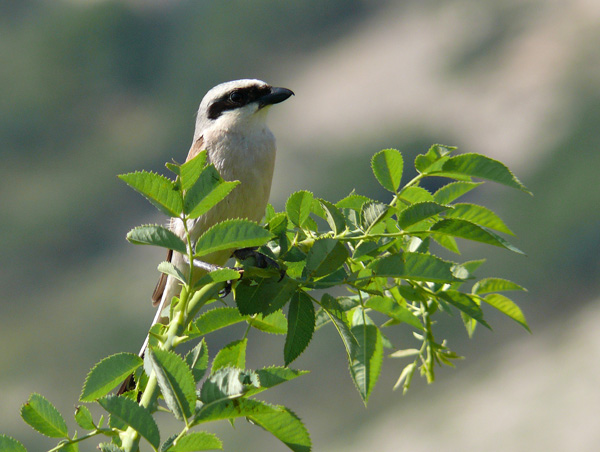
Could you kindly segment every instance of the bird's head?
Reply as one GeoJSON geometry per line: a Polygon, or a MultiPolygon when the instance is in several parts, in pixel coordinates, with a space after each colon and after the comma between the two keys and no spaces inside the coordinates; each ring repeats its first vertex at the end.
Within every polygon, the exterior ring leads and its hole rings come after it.
{"type": "Polygon", "coordinates": [[[282,102],[294,94],[291,90],[285,88],[273,87],[263,81],[252,79],[243,79],[220,84],[209,90],[202,100],[198,112],[196,130],[197,134],[208,128],[216,127],[226,129],[234,129],[245,124],[257,122],[264,123],[266,119],[266,112],[269,106],[282,102]]]}

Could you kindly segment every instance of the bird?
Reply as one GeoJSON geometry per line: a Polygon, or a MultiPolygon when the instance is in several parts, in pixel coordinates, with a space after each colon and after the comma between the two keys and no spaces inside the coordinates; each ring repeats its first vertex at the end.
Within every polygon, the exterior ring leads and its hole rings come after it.
{"type": "MultiPolygon", "coordinates": [[[[258,222],[262,219],[269,199],[276,155],[276,139],[266,123],[269,107],[282,102],[294,95],[293,91],[282,87],[274,87],[261,80],[253,79],[242,79],[222,83],[209,90],[202,99],[198,109],[192,143],[187,155],[186,162],[194,158],[202,151],[207,150],[207,163],[213,164],[223,180],[240,182],[225,199],[197,219],[189,220],[188,228],[192,242],[214,225],[225,220],[240,218],[258,222]]],[[[162,273],[152,295],[152,301],[157,310],[152,326],[160,321],[163,311],[181,291],[181,283],[174,277],[162,273]]],[[[234,250],[225,250],[202,257],[203,262],[218,266],[224,265],[234,250]]],[[[167,255],[167,260],[186,275],[189,267],[183,255],[170,249],[167,255]]],[[[184,234],[184,225],[180,218],[170,218],[169,229],[181,238],[184,234]]],[[[131,377],[119,389],[118,394],[131,389],[131,377]]],[[[142,357],[148,344],[148,335],[139,353],[142,357]]],[[[198,279],[204,271],[194,268],[194,279],[198,279]]]]}

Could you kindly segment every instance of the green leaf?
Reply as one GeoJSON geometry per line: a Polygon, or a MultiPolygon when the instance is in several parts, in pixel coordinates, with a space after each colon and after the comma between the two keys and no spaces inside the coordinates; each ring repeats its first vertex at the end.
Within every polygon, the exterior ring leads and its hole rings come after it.
{"type": "Polygon", "coordinates": [[[394,391],[403,383],[403,394],[406,394],[410,386],[411,381],[416,369],[417,369],[417,365],[416,360],[415,362],[409,363],[402,371],[398,379],[393,388],[394,391]]]}
{"type": "Polygon", "coordinates": [[[167,449],[166,452],[194,452],[204,450],[209,450],[224,449],[221,441],[215,434],[202,431],[200,432],[192,432],[178,439],[176,443],[167,449]]]}
{"type": "Polygon", "coordinates": [[[86,378],[80,398],[81,402],[91,402],[105,395],[118,385],[129,375],[142,365],[142,360],[138,355],[123,352],[105,358],[98,363],[91,369],[86,378]]]}
{"type": "Polygon", "coordinates": [[[284,361],[286,366],[296,359],[307,347],[312,337],[315,326],[315,310],[311,298],[305,292],[301,291],[295,293],[290,301],[288,313],[288,323],[287,334],[284,349],[284,361]]]}
{"type": "Polygon", "coordinates": [[[27,452],[27,450],[20,442],[13,438],[2,434],[0,437],[0,450],[4,452],[27,452]]]}
{"type": "Polygon", "coordinates": [[[206,344],[204,337],[185,357],[185,361],[191,370],[195,381],[198,382],[203,378],[205,373],[208,368],[208,348],[206,344]]]}
{"type": "Polygon", "coordinates": [[[483,312],[478,304],[467,294],[454,290],[447,290],[437,294],[441,299],[451,304],[470,317],[476,320],[481,324],[491,330],[491,328],[483,318],[483,312]]]}
{"type": "Polygon", "coordinates": [[[246,396],[251,396],[270,388],[308,373],[308,371],[300,371],[288,368],[289,367],[277,367],[269,367],[257,370],[256,373],[258,376],[260,387],[250,389],[246,394],[246,396]]]}
{"type": "Polygon", "coordinates": [[[463,195],[482,184],[482,182],[476,183],[477,182],[457,181],[448,184],[444,186],[437,190],[434,194],[434,198],[437,203],[442,204],[448,204],[463,195]]]}
{"type": "Polygon", "coordinates": [[[421,187],[415,186],[411,186],[402,190],[399,195],[399,199],[406,202],[413,204],[421,202],[434,201],[433,195],[428,191],[421,187]]]}
{"type": "Polygon", "coordinates": [[[429,201],[425,202],[420,202],[413,204],[402,211],[398,216],[398,224],[402,229],[406,229],[412,225],[439,214],[452,208],[448,206],[443,206],[434,202],[429,201]]]}
{"type": "Polygon", "coordinates": [[[305,224],[309,217],[313,200],[313,193],[306,191],[299,191],[292,194],[288,199],[286,203],[285,210],[290,221],[298,227],[302,228],[305,224]]]}
{"type": "Polygon", "coordinates": [[[173,413],[176,419],[182,420],[190,418],[194,410],[196,397],[195,386],[195,381],[191,370],[181,356],[171,351],[149,347],[146,352],[147,355],[157,379],[161,392],[168,407],[173,413]]]}
{"type": "Polygon", "coordinates": [[[267,315],[282,308],[295,291],[297,287],[297,283],[286,275],[281,282],[271,279],[257,279],[257,281],[249,281],[242,279],[234,289],[234,298],[241,314],[245,315],[262,314],[267,315]]]}
{"type": "Polygon", "coordinates": [[[345,263],[346,260],[349,256],[348,251],[344,244],[337,240],[332,238],[324,238],[315,241],[308,254],[306,260],[306,265],[303,273],[309,278],[317,278],[332,273],[345,263]]]}
{"type": "Polygon", "coordinates": [[[367,232],[373,227],[391,215],[393,212],[387,204],[376,202],[370,202],[363,204],[360,213],[360,221],[362,229],[367,232]]]}
{"type": "Polygon", "coordinates": [[[366,406],[370,395],[379,377],[380,372],[383,359],[383,346],[381,333],[375,325],[366,322],[362,315],[367,316],[361,310],[357,310],[353,319],[353,324],[351,331],[358,343],[358,347],[352,357],[350,364],[350,369],[351,375],[361,397],[366,406]]]}
{"type": "Polygon", "coordinates": [[[158,246],[173,250],[183,254],[186,254],[186,247],[183,241],[174,233],[165,227],[158,225],[142,225],[131,230],[127,235],[127,240],[133,244],[158,246]]]}
{"type": "Polygon", "coordinates": [[[358,345],[357,340],[352,333],[346,319],[346,316],[338,300],[326,293],[321,297],[321,306],[332,322],[341,338],[346,350],[349,360],[351,360],[358,345]]]}
{"type": "Polygon", "coordinates": [[[64,419],[57,409],[45,398],[37,393],[30,394],[29,400],[21,407],[21,416],[26,423],[40,433],[46,436],[56,438],[68,438],[68,431],[66,423],[64,419]]]}
{"type": "Polygon", "coordinates": [[[483,243],[504,248],[520,254],[524,253],[501,237],[486,228],[483,227],[466,220],[456,219],[450,219],[442,220],[433,225],[429,230],[438,234],[444,234],[459,238],[466,239],[483,243]]]}
{"type": "Polygon", "coordinates": [[[212,332],[243,321],[246,320],[246,316],[242,316],[237,308],[233,307],[220,307],[204,312],[194,323],[195,328],[194,333],[202,336],[212,332]]]}
{"type": "Polygon", "coordinates": [[[198,155],[182,164],[179,168],[179,173],[182,189],[186,191],[190,189],[194,184],[197,180],[206,164],[207,160],[207,151],[203,150],[198,155]]]}
{"type": "Polygon", "coordinates": [[[420,330],[424,329],[422,322],[409,310],[405,307],[400,305],[394,300],[392,298],[379,296],[372,296],[367,300],[366,307],[384,314],[397,321],[406,323],[420,330]]]}
{"type": "Polygon", "coordinates": [[[98,445],[98,449],[102,452],[124,452],[124,449],[123,449],[112,443],[101,443],[98,445]]]}
{"type": "Polygon", "coordinates": [[[374,201],[369,198],[365,196],[356,194],[357,193],[352,193],[336,203],[335,206],[339,209],[343,209],[345,208],[360,212],[363,205],[367,202],[374,201]]]}
{"type": "Polygon", "coordinates": [[[272,410],[272,406],[258,400],[244,398],[231,400],[224,397],[220,400],[207,404],[202,407],[194,420],[193,425],[220,420],[231,419],[270,412],[272,410]]]}
{"type": "Polygon", "coordinates": [[[431,146],[427,153],[418,155],[415,159],[415,167],[421,174],[427,174],[439,169],[443,163],[447,160],[450,153],[457,148],[438,144],[436,144],[431,146]]]}
{"type": "Polygon", "coordinates": [[[290,410],[284,407],[278,406],[273,406],[272,410],[248,416],[248,419],[257,424],[269,432],[281,441],[294,452],[311,452],[311,442],[309,434],[306,428],[299,418],[290,410]]]}
{"type": "Polygon", "coordinates": [[[392,277],[423,281],[437,282],[444,283],[458,281],[462,280],[454,272],[456,264],[451,262],[445,261],[433,255],[407,252],[400,254],[391,255],[372,262],[367,268],[371,269],[377,277],[392,277]]]}
{"type": "Polygon", "coordinates": [[[77,406],[75,412],[74,416],[75,420],[80,427],[86,430],[95,430],[96,428],[90,410],[84,405],[80,406],[77,406]]]}
{"type": "Polygon", "coordinates": [[[318,199],[325,212],[327,222],[334,234],[337,235],[341,233],[346,229],[346,225],[344,217],[339,208],[330,202],[323,199],[318,199]]]}
{"type": "Polygon", "coordinates": [[[459,176],[464,176],[475,177],[496,182],[514,188],[516,188],[530,194],[531,193],[504,164],[500,162],[479,154],[468,153],[455,156],[448,159],[443,165],[438,175],[459,176]]]}
{"type": "Polygon", "coordinates": [[[211,374],[202,386],[200,393],[200,398],[203,403],[210,404],[225,399],[235,398],[243,395],[250,390],[256,388],[261,387],[256,373],[244,371],[238,368],[228,367],[218,369],[216,372],[211,374]]]}
{"type": "Polygon", "coordinates": [[[181,271],[170,262],[164,261],[158,265],[157,270],[160,272],[173,277],[182,283],[186,284],[186,278],[181,271]]]}
{"type": "Polygon", "coordinates": [[[484,278],[473,285],[472,293],[477,294],[481,294],[494,292],[513,291],[526,291],[526,289],[519,285],[511,281],[505,279],[497,278],[484,278]]]}
{"type": "Polygon", "coordinates": [[[247,337],[242,340],[237,340],[230,343],[225,346],[218,352],[213,361],[211,373],[214,373],[221,368],[232,367],[240,369],[245,369],[246,348],[247,346],[247,337]]]}
{"type": "Polygon", "coordinates": [[[524,315],[518,305],[508,298],[500,294],[494,293],[486,296],[482,299],[488,304],[492,306],[515,321],[523,326],[527,331],[531,332],[524,315]]]}
{"type": "Polygon", "coordinates": [[[272,238],[272,234],[257,224],[248,220],[236,219],[231,220],[227,220],[217,224],[206,231],[198,240],[196,244],[196,252],[195,257],[200,257],[218,251],[259,246],[266,244],[272,238]]]}
{"type": "Polygon", "coordinates": [[[194,184],[185,195],[183,206],[184,210],[190,219],[197,218],[207,212],[225,198],[240,182],[236,181],[227,182],[223,180],[213,165],[209,165],[202,172],[194,184]]]}
{"type": "Polygon", "coordinates": [[[258,314],[252,318],[248,318],[247,321],[252,327],[264,332],[271,334],[277,334],[282,335],[287,333],[287,319],[281,310],[279,310],[267,315],[258,314]]]}
{"type": "Polygon", "coordinates": [[[156,450],[160,443],[160,435],[156,423],[149,410],[139,405],[134,401],[125,397],[113,396],[112,395],[98,399],[98,403],[113,417],[117,419],[121,422],[129,426],[136,431],[152,445],[156,450]]]}
{"type": "Polygon", "coordinates": [[[144,171],[137,172],[120,175],[118,177],[149,200],[154,206],[167,215],[171,217],[179,217],[182,212],[183,207],[181,195],[173,181],[165,177],[155,173],[144,171]]]}
{"type": "Polygon", "coordinates": [[[372,169],[375,176],[379,182],[385,189],[394,193],[397,193],[401,181],[403,169],[403,159],[401,154],[398,150],[392,149],[386,149],[377,153],[372,157],[371,164],[372,169]]]}
{"type": "Polygon", "coordinates": [[[446,218],[454,218],[466,220],[487,228],[493,229],[502,232],[512,235],[514,234],[505,224],[500,217],[490,210],[485,207],[473,204],[465,203],[459,203],[453,205],[454,208],[446,214],[446,218]]]}

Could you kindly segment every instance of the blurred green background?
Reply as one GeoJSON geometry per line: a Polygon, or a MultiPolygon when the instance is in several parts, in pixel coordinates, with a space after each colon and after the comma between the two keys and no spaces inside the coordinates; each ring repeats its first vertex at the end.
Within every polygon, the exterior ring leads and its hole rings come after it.
{"type": "MultiPolygon", "coordinates": [[[[33,433],[19,418],[19,408],[32,391],[42,393],[64,413],[72,412],[88,369],[101,358],[121,350],[137,351],[153,313],[149,300],[163,255],[161,251],[129,245],[124,238],[129,229],[141,223],[167,221],[116,178],[117,174],[139,169],[163,171],[165,160],[184,160],[192,137],[195,111],[206,90],[222,81],[250,77],[295,90],[296,97],[272,109],[270,121],[279,149],[271,202],[280,210],[291,192],[304,188],[333,201],[353,190],[385,198],[368,168],[371,154],[385,147],[399,148],[409,163],[434,142],[458,146],[461,151],[482,153],[504,161],[534,193],[534,197],[489,184],[469,201],[490,205],[518,235],[514,242],[528,257],[465,243],[463,256],[452,258],[488,257],[480,276],[503,276],[527,287],[530,292],[515,295],[533,330],[532,336],[508,319],[487,311],[494,333],[481,329],[469,341],[457,317],[440,322],[438,335],[448,337],[450,347],[468,358],[455,369],[441,371],[433,387],[416,380],[407,396],[390,390],[405,362],[385,360],[381,379],[366,410],[351,383],[341,343],[333,331],[321,330],[294,367],[315,370],[269,395],[269,400],[289,406],[307,423],[317,451],[596,451],[599,443],[600,307],[598,303],[600,236],[600,50],[600,3],[582,0],[384,1],[356,0],[253,1],[65,1],[5,0],[0,5],[0,269],[2,346],[0,350],[0,432],[16,437],[34,452],[56,444],[33,433]]],[[[229,451],[287,450],[261,430],[240,420],[232,430],[228,424],[214,426],[229,451]]],[[[281,364],[283,338],[252,334],[247,365],[281,364]]],[[[233,338],[234,331],[208,338],[213,351],[233,338]]],[[[393,338],[398,347],[411,346],[409,330],[393,338]]]]}

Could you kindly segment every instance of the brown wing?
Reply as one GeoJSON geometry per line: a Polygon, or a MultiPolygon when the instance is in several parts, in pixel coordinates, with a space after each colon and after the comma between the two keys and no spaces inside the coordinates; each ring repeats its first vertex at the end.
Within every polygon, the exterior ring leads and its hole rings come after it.
{"type": "MultiPolygon", "coordinates": [[[[162,272],[152,295],[152,301],[155,306],[159,304],[166,286],[168,276],[162,272]]],[[[204,141],[202,136],[194,141],[188,153],[186,160],[187,161],[193,158],[199,154],[204,148],[204,141]]],[[[173,254],[173,250],[168,250],[166,262],[171,262],[173,254]]]]}
{"type": "MultiPolygon", "coordinates": [[[[168,276],[162,272],[152,295],[152,301],[155,306],[159,304],[161,300],[166,284],[168,276]]],[[[173,255],[173,250],[168,250],[166,261],[170,263],[173,255]]]]}

